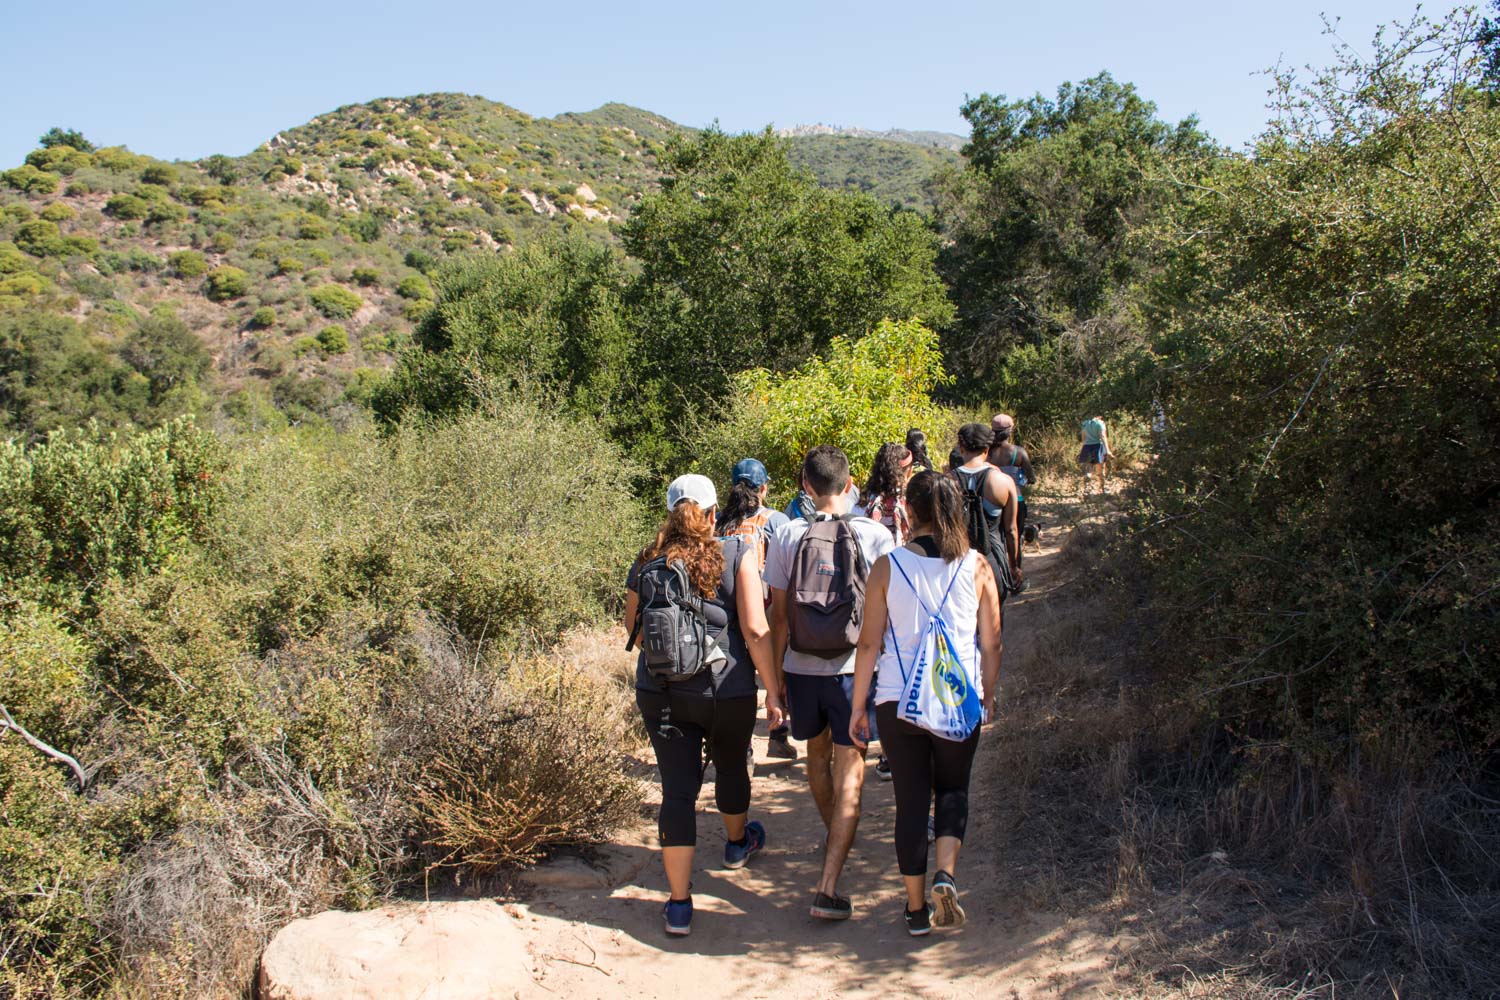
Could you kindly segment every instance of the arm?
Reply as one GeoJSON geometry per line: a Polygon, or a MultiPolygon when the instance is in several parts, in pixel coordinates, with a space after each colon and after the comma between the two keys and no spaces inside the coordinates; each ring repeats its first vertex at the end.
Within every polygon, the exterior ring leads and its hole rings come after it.
{"type": "Polygon", "coordinates": [[[765,615],[764,594],[757,558],[742,558],[736,575],[735,590],[739,626],[752,660],[766,692],[766,709],[768,726],[773,729],[782,724],[784,713],[779,679],[772,663],[771,631],[765,615]]]}
{"type": "Polygon", "coordinates": [[[627,595],[622,622],[628,638],[634,628],[638,612],[639,596],[635,590],[627,590],[627,595]]]}
{"type": "Polygon", "coordinates": [[[877,659],[882,645],[887,618],[886,595],[890,577],[890,559],[882,555],[872,567],[867,581],[862,626],[856,650],[854,685],[849,733],[854,744],[862,750],[867,748],[869,729],[867,707],[877,659]]]}
{"type": "Polygon", "coordinates": [[[1021,580],[1019,563],[1020,543],[1018,528],[1018,495],[1013,481],[1005,474],[997,472],[986,477],[986,494],[990,502],[1001,508],[1001,529],[1007,541],[1007,554],[1013,578],[1017,581],[1021,580]]]}
{"type": "Polygon", "coordinates": [[[775,683],[775,689],[783,698],[783,707],[786,686],[783,665],[789,637],[787,614],[787,594],[785,590],[772,587],[771,592],[772,597],[771,614],[771,668],[775,683]]]}
{"type": "Polygon", "coordinates": [[[978,611],[977,633],[982,684],[985,695],[984,709],[986,721],[993,717],[998,695],[998,679],[1003,649],[999,600],[997,583],[987,561],[983,559],[975,559],[975,576],[978,611]]]}

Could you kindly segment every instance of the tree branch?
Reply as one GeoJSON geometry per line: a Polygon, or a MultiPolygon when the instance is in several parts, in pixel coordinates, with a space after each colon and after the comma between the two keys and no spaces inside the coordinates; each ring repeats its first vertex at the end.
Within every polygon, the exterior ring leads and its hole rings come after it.
{"type": "Polygon", "coordinates": [[[4,704],[0,704],[0,732],[12,731],[18,734],[30,745],[48,757],[66,765],[72,770],[78,782],[80,791],[86,789],[90,774],[74,757],[54,748],[33,735],[16,721],[4,704]]]}

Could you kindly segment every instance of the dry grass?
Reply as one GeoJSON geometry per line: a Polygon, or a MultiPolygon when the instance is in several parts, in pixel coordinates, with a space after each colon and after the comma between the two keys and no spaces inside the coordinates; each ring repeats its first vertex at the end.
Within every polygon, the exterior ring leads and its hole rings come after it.
{"type": "Polygon", "coordinates": [[[1151,662],[1152,622],[1143,586],[1115,541],[1118,523],[1107,514],[1080,519],[1063,542],[1060,563],[1067,578],[1028,607],[1027,634],[1008,642],[997,779],[1002,811],[1018,818],[1004,856],[1018,895],[1034,906],[1090,908],[1112,915],[1135,945],[1121,958],[1122,995],[1145,998],[1500,997],[1500,823],[1494,774],[1453,762],[1419,769],[1357,758],[1308,761],[1281,744],[1224,733],[1175,690],[1156,686],[1157,665],[1151,662]]]}

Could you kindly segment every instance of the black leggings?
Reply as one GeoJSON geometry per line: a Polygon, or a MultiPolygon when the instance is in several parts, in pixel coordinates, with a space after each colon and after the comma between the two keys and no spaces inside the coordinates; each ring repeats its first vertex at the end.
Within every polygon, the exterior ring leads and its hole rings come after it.
{"type": "Polygon", "coordinates": [[[897,702],[885,702],[875,706],[882,747],[891,769],[896,802],[895,841],[900,872],[905,876],[921,876],[927,873],[928,844],[927,819],[935,795],[934,832],[936,837],[952,836],[962,840],[966,831],[970,774],[979,739],[979,729],[962,743],[945,740],[897,717],[897,702]]]}
{"type": "Polygon", "coordinates": [[[732,815],[747,813],[751,795],[751,784],[746,755],[757,716],[756,696],[717,699],[702,695],[669,695],[637,689],[637,700],[657,759],[663,793],[658,822],[661,847],[694,846],[696,841],[696,806],[704,772],[703,750],[705,742],[716,771],[715,790],[717,807],[721,813],[732,815]],[[670,698],[670,724],[681,734],[665,735],[660,731],[663,705],[670,698]]]}

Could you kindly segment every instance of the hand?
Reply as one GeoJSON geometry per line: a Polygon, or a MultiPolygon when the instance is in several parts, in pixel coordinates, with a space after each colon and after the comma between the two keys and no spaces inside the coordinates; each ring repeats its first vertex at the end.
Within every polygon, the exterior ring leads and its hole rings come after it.
{"type": "Polygon", "coordinates": [[[863,751],[867,749],[870,734],[867,711],[863,707],[852,711],[849,729],[849,735],[854,745],[863,751]]]}
{"type": "Polygon", "coordinates": [[[780,697],[774,694],[768,694],[765,703],[768,729],[774,730],[787,722],[787,715],[780,697]]]}

